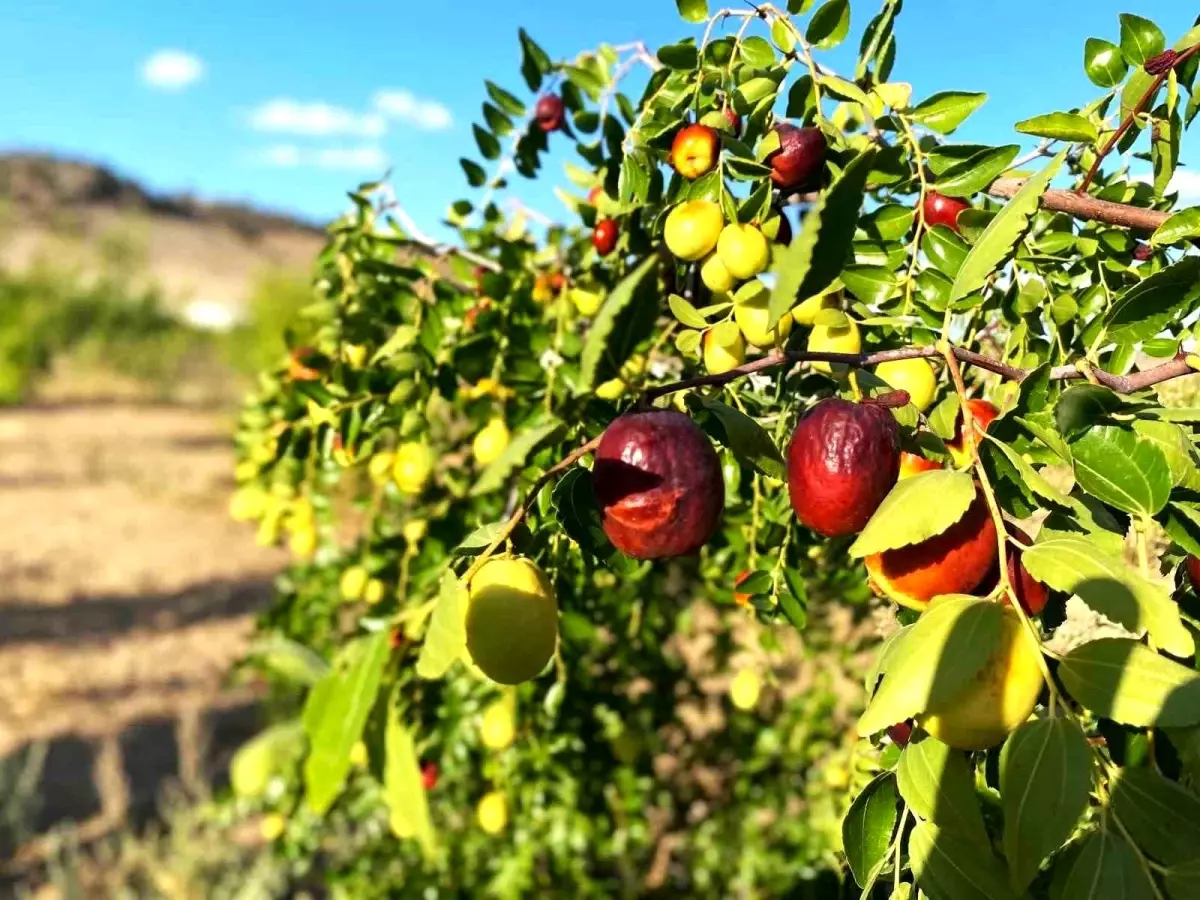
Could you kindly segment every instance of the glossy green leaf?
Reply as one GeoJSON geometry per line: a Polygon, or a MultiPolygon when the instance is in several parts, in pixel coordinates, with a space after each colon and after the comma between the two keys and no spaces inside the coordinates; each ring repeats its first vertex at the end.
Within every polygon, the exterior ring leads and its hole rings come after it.
{"type": "Polygon", "coordinates": [[[1083,841],[1061,893],[1061,900],[1151,900],[1155,899],[1155,890],[1139,864],[1134,850],[1123,837],[1110,826],[1106,825],[1093,832],[1083,841]]]}
{"type": "Polygon", "coordinates": [[[328,663],[308,647],[277,632],[269,632],[256,639],[247,651],[247,655],[259,665],[292,684],[308,686],[314,685],[330,671],[328,663]]]}
{"type": "Polygon", "coordinates": [[[813,14],[807,27],[805,36],[809,43],[824,49],[832,48],[843,41],[848,33],[850,24],[850,6],[848,0],[826,0],[813,14]]]}
{"type": "Polygon", "coordinates": [[[487,181],[487,173],[480,165],[466,158],[460,158],[459,162],[471,187],[482,187],[487,181]]]}
{"type": "Polygon", "coordinates": [[[1154,515],[1166,505],[1173,484],[1171,471],[1163,452],[1154,442],[1140,438],[1133,430],[1120,426],[1109,425],[1091,428],[1071,444],[1075,475],[1079,486],[1089,494],[1119,509],[1145,517],[1154,515]]]}
{"type": "Polygon", "coordinates": [[[546,420],[522,428],[512,435],[511,439],[502,454],[482,471],[470,491],[470,496],[478,496],[502,489],[510,482],[512,476],[528,464],[528,459],[541,444],[561,433],[565,424],[554,416],[546,420]]]}
{"type": "Polygon", "coordinates": [[[1070,387],[1061,395],[1055,409],[1055,424],[1061,435],[1071,441],[1081,436],[1098,423],[1105,421],[1110,414],[1121,409],[1122,399],[1112,391],[1099,385],[1081,384],[1070,387]]]}
{"type": "Polygon", "coordinates": [[[1183,786],[1167,779],[1153,770],[1128,768],[1121,770],[1110,786],[1112,809],[1136,845],[1153,858],[1167,865],[1174,865],[1200,859],[1200,796],[1183,786]]]}
{"type": "Polygon", "coordinates": [[[477,555],[493,543],[506,526],[506,522],[501,521],[482,526],[473,531],[454,548],[453,554],[457,556],[468,556],[477,555]]]}
{"type": "Polygon", "coordinates": [[[1014,129],[1020,133],[1058,140],[1092,143],[1098,141],[1098,131],[1095,125],[1085,117],[1072,113],[1056,112],[1025,119],[1015,124],[1014,129]]]}
{"type": "MultiPolygon", "coordinates": [[[[579,389],[590,392],[596,382],[596,378],[609,347],[610,340],[620,335],[614,335],[614,326],[628,305],[635,303],[654,303],[658,257],[649,255],[611,291],[589,329],[580,360],[579,389]]],[[[615,369],[624,363],[623,359],[610,359],[610,367],[615,369]]]]}
{"type": "Polygon", "coordinates": [[[1085,43],[1084,56],[1084,68],[1088,78],[1096,85],[1103,88],[1114,88],[1122,82],[1128,70],[1128,66],[1118,46],[1108,41],[1089,37],[1085,43]]]}
{"type": "Polygon", "coordinates": [[[508,134],[512,131],[513,125],[512,120],[498,108],[489,103],[483,103],[483,109],[484,117],[488,127],[496,136],[504,136],[508,134]]]}
{"type": "Polygon", "coordinates": [[[959,127],[966,118],[987,100],[987,94],[950,91],[935,94],[906,112],[911,119],[940,134],[949,134],[959,127]]]}
{"type": "Polygon", "coordinates": [[[948,595],[934,600],[896,648],[880,686],[858,723],[858,734],[865,737],[920,714],[930,707],[953,696],[971,680],[994,651],[999,641],[1003,612],[1001,605],[983,599],[957,595],[948,595]]]}
{"type": "Polygon", "coordinates": [[[538,91],[542,83],[543,76],[550,71],[551,65],[549,58],[539,45],[521,28],[519,32],[519,39],[522,51],[521,69],[522,75],[530,91],[538,91]]]}
{"type": "Polygon", "coordinates": [[[648,197],[655,165],[644,150],[638,149],[626,154],[621,162],[618,180],[618,198],[621,205],[627,212],[645,203],[648,197]]]}
{"type": "Polygon", "coordinates": [[[1176,263],[1153,274],[1127,290],[1117,298],[1105,319],[1110,338],[1118,343],[1132,343],[1152,337],[1193,310],[1200,299],[1200,256],[1185,256],[1176,263]]]}
{"type": "Polygon", "coordinates": [[[695,24],[701,23],[707,20],[708,16],[707,0],[676,0],[677,9],[682,19],[687,22],[695,24]]]}
{"type": "Polygon", "coordinates": [[[476,142],[481,154],[485,159],[492,160],[498,159],[501,153],[501,148],[498,140],[492,133],[475,123],[472,127],[476,142]]]}
{"type": "Polygon", "coordinates": [[[883,501],[849,549],[850,556],[857,558],[921,542],[945,531],[962,518],[975,498],[976,491],[973,478],[969,473],[942,469],[929,471],[898,481],[883,501]]]}
{"type": "Polygon", "coordinates": [[[741,58],[750,65],[760,69],[768,68],[775,63],[775,51],[769,42],[763,38],[756,36],[750,36],[743,41],[741,47],[741,58]]]}
{"type": "Polygon", "coordinates": [[[669,69],[682,70],[695,69],[699,61],[699,55],[693,39],[689,38],[674,44],[663,46],[658,50],[657,55],[658,60],[669,69]]]}
{"type": "Polygon", "coordinates": [[[1123,639],[1107,638],[1084,644],[1071,651],[1059,666],[1060,678],[1073,698],[1096,714],[1133,727],[1178,727],[1200,723],[1200,673],[1165,658],[1139,642],[1123,639]]]}
{"type": "Polygon", "coordinates": [[[678,294],[671,294],[668,298],[668,304],[672,314],[679,321],[690,328],[699,329],[704,329],[708,327],[708,323],[704,316],[699,313],[694,306],[678,294]]]}
{"type": "Polygon", "coordinates": [[[468,592],[452,571],[447,571],[441,578],[438,598],[430,619],[416,665],[416,671],[419,677],[432,680],[443,677],[454,662],[462,656],[466,649],[465,619],[468,601],[468,592]]]}
{"type": "Polygon", "coordinates": [[[1155,23],[1143,17],[1129,13],[1121,13],[1120,18],[1120,46],[1124,59],[1135,66],[1141,66],[1149,59],[1163,52],[1166,45],[1165,36],[1155,23]]]}
{"type": "Polygon", "coordinates": [[[912,811],[922,819],[952,831],[959,837],[982,848],[990,848],[990,840],[986,831],[978,798],[975,793],[974,774],[966,756],[928,735],[920,735],[903,750],[896,772],[898,791],[912,811]]]}
{"type": "Polygon", "coordinates": [[[724,443],[742,463],[763,474],[776,478],[784,478],[785,466],[782,455],[767,432],[753,419],[736,409],[713,399],[699,395],[693,395],[700,406],[717,418],[725,435],[724,443]]]}
{"type": "Polygon", "coordinates": [[[1142,419],[1138,419],[1132,425],[1139,440],[1153,443],[1162,452],[1167,464],[1173,486],[1191,486],[1199,484],[1200,475],[1194,461],[1193,446],[1187,432],[1179,425],[1170,422],[1142,419]]]}
{"type": "Polygon", "coordinates": [[[1179,211],[1171,215],[1163,224],[1159,226],[1151,236],[1150,241],[1153,246],[1158,247],[1168,246],[1188,240],[1193,240],[1200,237],[1200,207],[1191,207],[1179,211]]]}
{"type": "Polygon", "coordinates": [[[941,828],[931,822],[923,822],[914,829],[909,838],[909,858],[914,876],[922,892],[931,900],[1012,900],[1015,896],[1009,887],[1008,875],[1002,862],[988,850],[981,850],[977,844],[965,840],[951,829],[941,828]]]}
{"type": "Polygon", "coordinates": [[[1055,535],[1038,542],[1023,553],[1022,562],[1031,576],[1055,590],[1079,596],[1089,607],[1138,635],[1148,631],[1160,647],[1177,656],[1186,657],[1194,651],[1194,641],[1180,619],[1178,608],[1163,588],[1133,571],[1121,558],[1109,555],[1086,536],[1055,535]]]}
{"type": "Polygon", "coordinates": [[[1003,847],[1009,866],[1013,887],[1020,891],[1028,887],[1038,872],[1042,861],[1069,839],[1087,807],[1091,783],[1091,756],[1086,737],[1073,720],[1057,717],[1027,722],[1010,735],[1003,747],[1000,758],[1000,792],[1004,815],[1003,847]]]}
{"type": "Polygon", "coordinates": [[[397,837],[414,837],[421,847],[425,859],[431,862],[436,859],[438,847],[432,823],[419,759],[412,735],[400,719],[398,691],[389,704],[384,741],[386,755],[383,776],[383,798],[388,810],[390,828],[397,837]]]}
{"type": "Polygon", "coordinates": [[[390,635],[385,629],[369,636],[356,639],[345,645],[335,660],[331,671],[310,692],[303,714],[304,729],[309,739],[310,751],[304,765],[305,800],[310,810],[318,815],[325,814],[341,791],[351,767],[351,750],[361,736],[371,709],[374,705],[389,652],[390,635]]]}
{"type": "Polygon", "coordinates": [[[516,96],[492,82],[485,80],[485,85],[488,95],[497,106],[512,116],[523,116],[526,111],[525,106],[516,96]]]}
{"type": "Polygon", "coordinates": [[[1018,145],[1007,145],[993,148],[984,148],[968,158],[948,168],[937,176],[935,186],[938,192],[951,197],[968,197],[984,189],[1009,168],[1020,149],[1018,145]]]}
{"type": "Polygon", "coordinates": [[[991,274],[1008,258],[1012,248],[1029,226],[1030,219],[1037,210],[1040,199],[1065,159],[1067,150],[1063,150],[1038,174],[1028,179],[1018,192],[995,217],[972,247],[955,278],[949,301],[955,302],[981,289],[991,274]]]}
{"type": "Polygon", "coordinates": [[[886,859],[898,816],[897,805],[896,778],[886,771],[875,777],[855,799],[842,821],[843,848],[852,873],[857,883],[865,887],[872,870],[886,859]]]}
{"type": "Polygon", "coordinates": [[[883,303],[895,294],[897,283],[897,277],[895,273],[883,266],[872,266],[850,265],[844,268],[841,274],[841,279],[845,288],[861,301],[872,306],[883,303]]]}

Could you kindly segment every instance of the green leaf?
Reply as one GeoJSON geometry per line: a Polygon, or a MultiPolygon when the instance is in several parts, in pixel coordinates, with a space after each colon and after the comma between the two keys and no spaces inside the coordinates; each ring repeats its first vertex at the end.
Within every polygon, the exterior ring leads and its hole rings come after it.
{"type": "Polygon", "coordinates": [[[1168,246],[1192,239],[1200,238],[1200,207],[1191,207],[1179,211],[1171,215],[1163,224],[1159,226],[1151,236],[1150,243],[1156,247],[1168,246]]]}
{"type": "Polygon", "coordinates": [[[1192,900],[1200,895],[1200,857],[1190,861],[1170,868],[1165,875],[1165,886],[1169,897],[1173,900],[1192,900]]]}
{"type": "Polygon", "coordinates": [[[1068,149],[1064,149],[1038,174],[1028,179],[1018,192],[993,219],[972,247],[956,276],[950,293],[950,302],[953,303],[981,289],[993,271],[1007,259],[1013,246],[1028,228],[1031,217],[1037,210],[1040,199],[1065,159],[1068,149]]]}
{"type": "Polygon", "coordinates": [[[1070,444],[1077,483],[1086,492],[1116,508],[1145,517],[1154,515],[1166,505],[1172,486],[1171,472],[1162,450],[1153,442],[1141,439],[1130,429],[1115,424],[1092,428],[1070,444]]]}
{"type": "Polygon", "coordinates": [[[626,154],[622,160],[618,180],[618,192],[620,205],[628,211],[644,204],[648,198],[654,166],[644,150],[638,149],[626,154]]]}
{"type": "Polygon", "coordinates": [[[848,33],[850,24],[850,9],[848,0],[827,0],[814,13],[806,30],[806,40],[822,49],[831,48],[842,42],[848,33]]]}
{"type": "Polygon", "coordinates": [[[763,38],[757,36],[753,36],[743,40],[741,47],[741,55],[743,60],[755,68],[766,69],[775,63],[775,51],[769,42],[763,38]]]}
{"type": "Polygon", "coordinates": [[[671,294],[668,298],[668,304],[671,311],[677,320],[690,328],[703,329],[708,328],[708,323],[704,316],[699,313],[692,304],[678,294],[671,294]]]}
{"type": "Polygon", "coordinates": [[[477,124],[473,124],[472,127],[477,145],[482,155],[485,159],[492,160],[498,159],[501,153],[501,148],[498,139],[491,133],[477,124]]]}
{"type": "Polygon", "coordinates": [[[230,783],[238,797],[261,797],[268,789],[272,780],[278,775],[286,775],[292,770],[306,750],[306,739],[302,722],[297,718],[271,725],[240,746],[230,761],[229,770],[230,783]]]}
{"type": "Polygon", "coordinates": [[[907,116],[913,120],[940,134],[950,134],[973,112],[987,100],[987,93],[976,93],[948,91],[937,93],[906,112],[907,116]]]}
{"type": "Polygon", "coordinates": [[[1133,727],[1178,727],[1200,723],[1200,673],[1167,659],[1140,643],[1128,639],[1106,638],[1084,644],[1072,650],[1059,666],[1059,676],[1073,698],[1096,714],[1133,727]]]}
{"type": "Polygon", "coordinates": [[[939,174],[935,186],[938,192],[951,197],[968,197],[984,189],[1009,168],[1020,149],[1018,145],[1007,145],[999,147],[983,149],[939,174]]]}
{"type": "Polygon", "coordinates": [[[1121,769],[1110,787],[1112,810],[1137,846],[1150,856],[1167,865],[1175,865],[1194,860],[1200,861],[1200,796],[1150,769],[1121,769]]]}
{"type": "Polygon", "coordinates": [[[484,117],[488,127],[496,136],[503,136],[509,134],[512,130],[513,124],[510,118],[499,109],[491,104],[484,102],[483,107],[484,117]]]}
{"type": "Polygon", "coordinates": [[[1163,52],[1166,45],[1165,35],[1154,22],[1134,14],[1122,13],[1120,17],[1120,46],[1124,59],[1135,66],[1141,66],[1149,59],[1163,52]]]}
{"type": "Polygon", "coordinates": [[[1016,123],[1015,130],[1021,133],[1058,140],[1093,143],[1099,138],[1097,127],[1088,119],[1080,115],[1072,113],[1057,112],[1036,116],[1016,123]]]}
{"type": "Polygon", "coordinates": [[[736,409],[713,399],[699,395],[693,395],[696,403],[709,412],[719,421],[725,436],[724,443],[742,463],[765,475],[781,480],[785,475],[785,465],[782,456],[768,433],[753,419],[736,409]]]}
{"type": "Polygon", "coordinates": [[[973,478],[969,473],[943,469],[924,472],[897,482],[847,552],[851,557],[858,558],[921,542],[945,531],[962,518],[974,500],[976,492],[973,478]]]}
{"type": "Polygon", "coordinates": [[[679,14],[684,21],[695,24],[701,23],[707,20],[708,16],[707,0],[676,0],[676,4],[679,14]]]}
{"type": "Polygon", "coordinates": [[[823,193],[816,200],[802,219],[798,233],[793,238],[791,244],[778,253],[771,271],[773,281],[768,306],[768,327],[772,329],[782,316],[791,310],[799,298],[800,289],[812,265],[815,249],[820,236],[821,220],[827,196],[823,193]]]}
{"type": "Polygon", "coordinates": [[[489,96],[495,104],[511,116],[523,116],[526,111],[525,105],[514,95],[490,81],[485,81],[485,86],[489,96]]]}
{"type": "Polygon", "coordinates": [[[1022,563],[1032,577],[1057,591],[1078,595],[1088,606],[1134,633],[1140,634],[1148,631],[1160,647],[1176,656],[1187,657],[1194,651],[1194,641],[1180,619],[1178,608],[1163,588],[1130,569],[1123,560],[1105,553],[1091,540],[1083,536],[1056,535],[1040,541],[1023,552],[1022,563]]]}
{"type": "Polygon", "coordinates": [[[479,496],[502,488],[506,486],[512,474],[527,465],[529,457],[537,447],[563,430],[565,424],[555,416],[547,420],[521,429],[513,435],[508,445],[500,456],[483,470],[469,492],[471,496],[479,496]]]}
{"type": "Polygon", "coordinates": [[[875,777],[854,800],[842,822],[843,848],[854,878],[859,885],[865,887],[871,870],[886,860],[897,818],[896,778],[888,771],[875,777]]]}
{"type": "Polygon", "coordinates": [[[1122,293],[1114,303],[1105,320],[1110,338],[1120,344],[1133,343],[1150,338],[1191,312],[1200,296],[1200,256],[1185,256],[1174,264],[1158,271],[1122,293]]]}
{"type": "Polygon", "coordinates": [[[1085,44],[1084,55],[1084,66],[1087,77],[1097,86],[1108,89],[1116,87],[1123,81],[1128,70],[1128,66],[1118,46],[1108,41],[1095,38],[1088,38],[1085,44]]]}
{"type": "Polygon", "coordinates": [[[819,75],[818,82],[825,91],[836,98],[844,101],[855,102],[867,107],[870,102],[866,93],[856,83],[831,74],[819,75]]]}
{"type": "Polygon", "coordinates": [[[522,52],[521,71],[529,90],[537,92],[541,86],[543,76],[551,70],[551,64],[549,58],[539,45],[530,37],[523,28],[518,30],[522,52]]]}
{"type": "Polygon", "coordinates": [[[1106,824],[1101,829],[1093,832],[1083,841],[1060,896],[1064,900],[1154,900],[1155,891],[1142,870],[1134,851],[1127,841],[1106,824]]]}
{"type": "Polygon", "coordinates": [[[453,551],[453,556],[471,556],[476,555],[491,545],[503,531],[508,523],[501,521],[481,526],[473,531],[456,546],[453,551]]]}
{"type": "MultiPolygon", "coordinates": [[[[592,323],[583,347],[580,363],[579,389],[586,392],[592,390],[600,367],[606,355],[612,356],[609,346],[610,340],[620,338],[621,334],[614,334],[614,327],[626,307],[634,303],[654,302],[658,257],[651,253],[611,291],[592,323]]],[[[609,360],[612,369],[616,369],[624,362],[623,358],[609,360]]]]}
{"type": "Polygon", "coordinates": [[[858,734],[865,737],[920,714],[928,708],[953,696],[971,680],[995,650],[999,640],[1003,613],[1002,605],[984,599],[948,594],[934,600],[895,649],[882,683],[858,723],[858,734]]]}
{"type": "Polygon", "coordinates": [[[459,162],[471,187],[482,187],[487,181],[487,173],[481,166],[471,160],[464,158],[460,158],[459,162]]]}
{"type": "Polygon", "coordinates": [[[1058,717],[1027,722],[1010,735],[1003,747],[1000,758],[1000,792],[1004,815],[1003,844],[1014,888],[1024,891],[1037,875],[1042,861],[1067,841],[1087,808],[1091,782],[1091,757],[1086,737],[1077,723],[1058,717]]]}
{"type": "Polygon", "coordinates": [[[848,265],[842,270],[841,279],[845,288],[864,303],[872,306],[881,304],[894,295],[897,283],[897,275],[887,268],[882,266],[848,265]]]}
{"type": "Polygon", "coordinates": [[[329,672],[329,665],[311,649],[277,632],[271,632],[256,638],[246,654],[258,664],[292,684],[310,686],[314,685],[329,672]]]}
{"type": "Polygon", "coordinates": [[[696,69],[699,59],[698,51],[693,38],[688,38],[677,43],[661,47],[657,53],[658,60],[669,69],[682,70],[696,69]]]}
{"type": "Polygon", "coordinates": [[[459,659],[466,650],[465,620],[469,594],[452,571],[447,570],[441,580],[438,599],[432,613],[416,665],[417,676],[430,680],[442,678],[455,661],[459,659]]]}
{"type": "Polygon", "coordinates": [[[922,892],[931,900],[1010,900],[1014,896],[1008,885],[1008,875],[1001,861],[988,850],[983,850],[976,844],[963,839],[951,830],[942,828],[930,822],[917,824],[909,838],[909,858],[914,876],[922,892]]]}
{"type": "Polygon", "coordinates": [[[1058,430],[1068,441],[1072,441],[1084,434],[1096,424],[1106,419],[1109,414],[1118,411],[1123,405],[1121,398],[1112,391],[1099,385],[1081,384],[1070,387],[1061,395],[1055,409],[1055,424],[1058,430]]]}
{"type": "Polygon", "coordinates": [[[305,797],[309,809],[321,816],[328,810],[342,789],[351,766],[350,754],[355,743],[360,739],[368,716],[375,702],[389,650],[390,635],[385,629],[368,636],[353,640],[342,648],[334,662],[332,670],[312,690],[306,703],[303,716],[305,731],[309,739],[310,751],[304,766],[305,797]]]}
{"type": "Polygon", "coordinates": [[[980,848],[991,848],[975,789],[973,769],[968,765],[966,756],[928,735],[921,735],[904,749],[897,770],[897,784],[901,795],[912,811],[922,819],[952,831],[958,836],[980,848]]]}
{"type": "Polygon", "coordinates": [[[1139,439],[1152,443],[1162,452],[1168,467],[1172,486],[1194,487],[1200,475],[1193,459],[1193,446],[1187,432],[1179,425],[1170,422],[1142,419],[1134,420],[1133,427],[1139,439]]]}
{"type": "Polygon", "coordinates": [[[399,707],[399,688],[389,704],[384,743],[386,757],[383,775],[383,799],[388,809],[390,829],[398,837],[416,837],[426,861],[431,862],[436,859],[438,849],[419,760],[412,735],[400,720],[399,707]]]}
{"type": "Polygon", "coordinates": [[[371,362],[375,364],[387,359],[412,345],[420,336],[420,329],[413,325],[403,324],[396,328],[385,342],[371,357],[371,362]]]}

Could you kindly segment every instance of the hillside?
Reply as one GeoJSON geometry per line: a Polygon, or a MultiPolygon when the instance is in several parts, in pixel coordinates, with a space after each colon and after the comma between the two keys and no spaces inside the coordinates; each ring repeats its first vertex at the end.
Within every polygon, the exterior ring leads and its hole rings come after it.
{"type": "Polygon", "coordinates": [[[90,272],[105,264],[129,265],[160,284],[173,308],[182,309],[194,303],[215,304],[238,316],[257,278],[269,268],[306,271],[324,241],[321,227],[286,215],[258,210],[245,205],[205,202],[189,196],[158,195],[102,165],[44,154],[0,154],[0,267],[21,270],[46,259],[90,272]]]}

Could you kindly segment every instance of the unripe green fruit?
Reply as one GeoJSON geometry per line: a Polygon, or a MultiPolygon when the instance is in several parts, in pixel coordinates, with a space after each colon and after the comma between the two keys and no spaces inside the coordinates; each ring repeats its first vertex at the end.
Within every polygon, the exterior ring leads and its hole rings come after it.
{"type": "Polygon", "coordinates": [[[883,363],[876,368],[875,373],[891,387],[908,393],[910,401],[921,413],[931,406],[936,395],[937,381],[932,365],[925,359],[913,359],[892,361],[883,363]]]}
{"type": "Polygon", "coordinates": [[[558,633],[556,597],[546,576],[532,561],[522,558],[494,558],[485,563],[472,579],[469,588],[469,604],[466,619],[467,648],[472,660],[491,679],[502,684],[513,685],[528,681],[540,674],[552,657],[557,643],[558,633]]]}

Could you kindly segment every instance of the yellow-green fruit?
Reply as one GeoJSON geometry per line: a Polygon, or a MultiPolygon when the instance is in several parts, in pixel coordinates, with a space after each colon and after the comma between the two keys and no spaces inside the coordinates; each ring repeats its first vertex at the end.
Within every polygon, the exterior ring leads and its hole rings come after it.
{"type": "Polygon", "coordinates": [[[421,519],[415,519],[407,521],[402,529],[402,534],[406,542],[411,545],[418,544],[426,535],[428,528],[428,521],[421,519]]]}
{"type": "Polygon", "coordinates": [[[918,358],[881,363],[874,372],[893,389],[907,391],[911,403],[922,413],[932,405],[937,390],[937,382],[933,367],[926,359],[918,358]]]}
{"type": "Polygon", "coordinates": [[[554,653],[558,637],[557,604],[552,586],[542,571],[530,560],[523,558],[494,558],[485,563],[471,580],[466,625],[467,647],[472,660],[492,680],[502,684],[515,685],[532,679],[542,672],[554,653]]]}
{"type": "Polygon", "coordinates": [[[486,467],[499,458],[508,446],[510,438],[510,432],[503,418],[493,418],[488,423],[474,438],[472,446],[473,453],[477,466],[486,467]]]}
{"type": "Polygon", "coordinates": [[[477,807],[477,820],[481,828],[488,834],[495,835],[503,831],[507,825],[508,819],[507,801],[504,795],[494,790],[485,795],[480,801],[477,807]]]}
{"type": "Polygon", "coordinates": [[[617,400],[625,391],[627,386],[623,379],[617,377],[608,380],[600,384],[595,390],[595,395],[601,399],[610,400],[617,400]]]}
{"type": "Polygon", "coordinates": [[[264,513],[269,500],[267,493],[259,485],[246,485],[235,491],[230,500],[229,511],[232,518],[236,521],[247,521],[260,518],[264,513]]]}
{"type": "Polygon", "coordinates": [[[790,313],[785,313],[773,329],[768,329],[770,291],[766,286],[756,280],[741,287],[733,296],[734,306],[733,311],[734,319],[745,338],[749,343],[759,347],[773,347],[777,336],[781,342],[788,336],[792,327],[792,318],[790,313]]]}
{"type": "Polygon", "coordinates": [[[339,581],[339,592],[344,601],[358,601],[363,595],[370,577],[366,568],[360,565],[352,565],[343,571],[339,581]]]}
{"type": "Polygon", "coordinates": [[[312,556],[316,549],[318,537],[315,527],[311,525],[293,526],[289,536],[289,549],[297,558],[306,559],[312,556]]]}
{"type": "Polygon", "coordinates": [[[809,297],[794,308],[791,314],[796,323],[809,328],[814,325],[817,315],[825,309],[834,308],[837,304],[837,298],[831,293],[809,297]]]}
{"type": "Polygon", "coordinates": [[[758,228],[749,224],[732,223],[725,226],[721,232],[717,244],[717,255],[728,271],[735,279],[743,280],[756,276],[767,268],[770,260],[770,249],[766,238],[758,228]]]}
{"type": "Polygon", "coordinates": [[[278,541],[281,533],[283,514],[283,508],[277,503],[268,503],[260,522],[256,535],[256,543],[260,546],[266,547],[275,545],[278,541]]]}
{"type": "Polygon", "coordinates": [[[670,252],[679,259],[687,261],[698,261],[715,248],[723,225],[723,215],[719,204],[706,200],[693,200],[678,205],[668,214],[664,228],[664,239],[670,252]]]}
{"type": "Polygon", "coordinates": [[[491,750],[502,750],[511,745],[515,736],[515,730],[512,711],[509,703],[503,700],[499,700],[490,705],[485,711],[482,718],[480,729],[480,736],[483,744],[491,750]]]}
{"type": "Polygon", "coordinates": [[[724,329],[719,326],[706,332],[703,341],[703,358],[706,369],[710,374],[721,374],[742,365],[745,360],[746,344],[741,332],[736,327],[728,329],[734,337],[730,341],[724,329]]]}
{"type": "Polygon", "coordinates": [[[360,740],[353,745],[350,752],[349,757],[352,766],[360,768],[365,767],[369,761],[367,748],[364,742],[360,740]]]}
{"type": "Polygon", "coordinates": [[[259,471],[259,465],[252,460],[247,459],[239,462],[235,468],[235,480],[238,482],[248,481],[256,477],[259,471]]]}
{"type": "Polygon", "coordinates": [[[262,818],[260,825],[260,834],[263,839],[268,842],[273,842],[283,835],[286,828],[286,819],[281,813],[270,813],[262,818]]]}
{"type": "Polygon", "coordinates": [[[920,723],[929,734],[951,747],[969,750],[986,749],[1001,743],[1008,735],[1028,719],[1043,688],[1043,677],[1039,662],[1040,650],[1025,630],[1016,612],[1007,606],[1003,611],[1001,634],[996,649],[971,681],[963,688],[920,718],[920,723]]]}
{"type": "Polygon", "coordinates": [[[425,444],[417,442],[406,442],[396,450],[393,467],[393,477],[400,490],[405,494],[418,495],[423,491],[432,473],[434,462],[432,450],[425,444]]]}
{"type": "Polygon", "coordinates": [[[372,606],[377,604],[383,600],[386,592],[386,586],[382,580],[373,578],[368,581],[364,591],[362,599],[368,605],[372,606]]]}
{"type": "Polygon", "coordinates": [[[737,282],[721,260],[718,254],[714,253],[707,257],[701,267],[700,273],[702,282],[711,291],[716,294],[729,293],[737,282]]]}
{"type": "Polygon", "coordinates": [[[745,711],[751,710],[757,705],[761,691],[761,679],[757,672],[751,669],[742,669],[734,676],[729,689],[731,701],[736,708],[745,711]]]}
{"type": "Polygon", "coordinates": [[[387,450],[373,455],[368,463],[368,472],[371,479],[375,484],[382,484],[390,479],[395,460],[395,455],[387,450]]]}
{"type": "MultiPolygon", "coordinates": [[[[808,351],[855,354],[861,351],[861,335],[856,323],[848,319],[843,325],[834,327],[814,325],[808,340],[807,347],[808,351]]],[[[814,362],[811,367],[817,371],[829,373],[833,370],[829,362],[814,362]]]]}
{"type": "Polygon", "coordinates": [[[597,291],[574,287],[570,289],[570,299],[579,313],[584,316],[593,316],[599,311],[605,296],[597,291]]]}
{"type": "Polygon", "coordinates": [[[344,348],[345,357],[351,368],[358,369],[362,368],[366,361],[367,355],[367,348],[362,345],[346,345],[344,348]]]}

